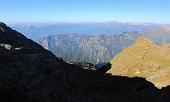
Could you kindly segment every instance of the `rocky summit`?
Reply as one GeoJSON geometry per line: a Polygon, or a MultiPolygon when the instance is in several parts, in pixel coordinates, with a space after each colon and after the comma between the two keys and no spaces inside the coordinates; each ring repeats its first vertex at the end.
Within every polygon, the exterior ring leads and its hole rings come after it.
{"type": "MultiPolygon", "coordinates": [[[[111,66],[109,63],[101,66],[100,70],[96,70],[84,69],[76,65],[67,63],[60,58],[57,57],[50,52],[31,40],[27,38],[20,33],[10,28],[3,23],[0,23],[0,101],[3,102],[153,102],[169,102],[170,90],[169,86],[160,90],[156,88],[153,84],[147,81],[143,78],[136,77],[132,78],[119,76],[112,76],[105,73],[111,66]]],[[[152,46],[157,52],[157,45],[152,46]]],[[[163,48],[162,51],[168,53],[163,48]]],[[[167,46],[163,47],[166,49],[167,46]]],[[[163,64],[165,66],[169,65],[163,64]]],[[[153,79],[157,77],[156,75],[153,79]]]]}
{"type": "Polygon", "coordinates": [[[134,76],[146,78],[149,81],[153,83],[154,83],[155,86],[159,88],[165,87],[168,85],[170,85],[170,76],[169,78],[170,72],[170,45],[157,45],[147,39],[146,39],[143,37],[142,37],[138,39],[137,42],[130,46],[124,49],[122,52],[112,59],[111,64],[112,62],[112,68],[107,72],[114,75],[118,75],[132,77],[136,77],[134,76]]]}

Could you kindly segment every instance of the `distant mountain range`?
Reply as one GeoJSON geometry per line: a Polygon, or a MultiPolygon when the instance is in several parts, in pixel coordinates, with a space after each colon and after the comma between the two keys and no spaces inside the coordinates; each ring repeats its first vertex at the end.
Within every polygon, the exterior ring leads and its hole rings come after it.
{"type": "Polygon", "coordinates": [[[144,31],[162,26],[161,24],[144,23],[138,24],[133,23],[129,23],[111,22],[108,22],[104,23],[66,23],[42,24],[11,24],[10,26],[15,29],[21,32],[26,36],[36,41],[37,41],[43,37],[51,35],[64,34],[68,34],[93,35],[102,35],[100,34],[109,35],[119,35],[123,33],[124,32],[141,31],[139,32],[144,31]]]}
{"type": "Polygon", "coordinates": [[[141,77],[145,78],[149,81],[153,83],[154,83],[155,86],[159,88],[165,87],[170,84],[170,61],[170,44],[168,45],[157,45],[145,38],[141,37],[141,38],[137,40],[137,42],[130,46],[125,49],[115,57],[114,57],[111,62],[112,64],[112,68],[107,72],[110,73],[113,75],[118,75],[132,77],[141,77]]]}
{"type": "Polygon", "coordinates": [[[170,43],[170,28],[169,26],[165,26],[163,27],[157,28],[143,32],[127,32],[120,35],[87,35],[71,34],[53,35],[46,37],[42,40],[39,43],[47,49],[51,51],[56,55],[63,58],[68,61],[85,61],[95,63],[103,62],[107,62],[109,61],[117,54],[123,49],[132,44],[141,36],[143,36],[149,39],[157,44],[163,44],[170,43]]]}

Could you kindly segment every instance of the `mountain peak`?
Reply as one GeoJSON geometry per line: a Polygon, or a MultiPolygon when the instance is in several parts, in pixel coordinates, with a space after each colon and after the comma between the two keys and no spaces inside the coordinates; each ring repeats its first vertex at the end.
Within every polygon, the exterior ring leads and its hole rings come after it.
{"type": "MultiPolygon", "coordinates": [[[[152,82],[156,86],[159,88],[161,88],[165,86],[170,85],[170,83],[165,83],[168,82],[169,82],[170,79],[166,79],[165,81],[165,74],[162,73],[164,69],[165,70],[169,70],[170,66],[169,61],[170,63],[170,50],[169,48],[164,46],[165,45],[157,45],[148,40],[143,37],[140,37],[137,41],[137,42],[125,49],[120,53],[112,59],[111,64],[112,62],[112,68],[107,72],[114,75],[118,75],[131,77],[135,77],[135,76],[139,77],[143,77],[152,82]],[[160,72],[160,74],[155,76],[155,72],[160,72]],[[156,79],[159,78],[160,77],[164,79],[156,79]],[[164,80],[164,82],[162,81],[160,80],[164,80]],[[154,77],[156,76],[156,78],[154,77]]],[[[168,73],[169,75],[169,72],[168,73]]]]}
{"type": "Polygon", "coordinates": [[[5,32],[6,27],[7,27],[5,23],[1,22],[0,23],[0,32],[5,32]]]}
{"type": "Polygon", "coordinates": [[[0,22],[0,26],[6,26],[6,24],[2,22],[0,22]]]}
{"type": "Polygon", "coordinates": [[[137,41],[140,42],[144,42],[149,41],[149,40],[142,36],[140,37],[139,37],[137,41]]]}
{"type": "Polygon", "coordinates": [[[159,46],[148,39],[142,36],[138,38],[134,44],[127,48],[135,49],[138,50],[136,49],[143,51],[141,50],[145,50],[145,52],[147,48],[149,50],[153,49],[151,50],[156,49],[158,49],[159,46]]]}
{"type": "Polygon", "coordinates": [[[156,45],[148,39],[142,36],[140,37],[139,38],[134,45],[146,45],[144,46],[149,45],[156,45]]]}

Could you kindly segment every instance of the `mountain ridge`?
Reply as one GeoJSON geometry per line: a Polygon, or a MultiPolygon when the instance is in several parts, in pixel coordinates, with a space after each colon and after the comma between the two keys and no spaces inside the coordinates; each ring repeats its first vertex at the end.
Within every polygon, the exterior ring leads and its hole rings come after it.
{"type": "Polygon", "coordinates": [[[120,52],[123,49],[134,43],[140,36],[144,36],[146,38],[159,45],[162,44],[166,44],[170,43],[170,32],[167,28],[165,29],[161,27],[161,28],[154,29],[144,32],[124,32],[123,34],[119,35],[95,35],[97,36],[91,35],[85,35],[73,34],[69,35],[69,34],[54,35],[46,37],[39,42],[39,44],[43,46],[47,49],[51,51],[56,55],[61,57],[65,60],[70,61],[83,61],[90,62],[94,64],[101,62],[109,62],[112,58],[112,56],[114,56],[120,52]],[[61,53],[59,50],[59,49],[63,49],[61,53]],[[67,51],[71,51],[73,53],[68,53],[67,51]],[[69,57],[69,58],[67,57],[68,55],[69,57]]]}
{"type": "Polygon", "coordinates": [[[21,32],[27,36],[27,37],[31,38],[36,41],[40,40],[43,37],[50,36],[48,35],[66,34],[74,34],[74,33],[82,35],[99,35],[103,34],[108,35],[119,35],[123,32],[141,31],[145,31],[150,29],[157,28],[163,26],[162,24],[143,23],[139,24],[131,23],[113,22],[94,23],[92,22],[86,22],[88,23],[83,22],[85,23],[64,23],[40,24],[11,24],[11,27],[21,32]],[[78,28],[80,29],[77,29],[78,28]],[[40,35],[42,36],[39,36],[40,35]]]}
{"type": "MultiPolygon", "coordinates": [[[[126,48],[111,60],[112,66],[112,68],[107,72],[115,75],[119,75],[132,77],[136,76],[145,78],[153,83],[159,88],[166,87],[164,86],[170,85],[169,80],[167,77],[165,81],[165,77],[164,74],[159,72],[165,70],[169,70],[170,66],[169,61],[170,63],[170,57],[167,57],[170,55],[169,51],[170,52],[169,46],[159,45],[157,45],[148,40],[143,37],[141,37],[135,43],[130,46],[126,48]],[[157,73],[160,73],[161,74],[157,75],[156,75],[157,73]],[[165,83],[166,82],[164,85],[163,81],[163,79],[165,83]],[[157,78],[155,78],[156,76],[157,76],[157,78]],[[160,76],[162,79],[161,78],[159,79],[160,76]],[[162,80],[162,84],[161,81],[161,79],[162,80]],[[155,77],[153,77],[154,75],[155,77]],[[157,80],[157,84],[156,82],[157,80]]],[[[167,74],[169,71],[166,72],[167,74]]]]}

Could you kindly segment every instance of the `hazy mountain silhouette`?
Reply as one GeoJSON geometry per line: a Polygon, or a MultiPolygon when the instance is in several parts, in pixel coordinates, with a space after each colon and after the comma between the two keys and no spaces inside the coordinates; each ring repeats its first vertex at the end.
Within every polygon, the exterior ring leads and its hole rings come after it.
{"type": "Polygon", "coordinates": [[[111,22],[107,22],[105,23],[66,23],[42,24],[11,24],[11,27],[21,32],[27,36],[27,37],[32,38],[32,39],[37,41],[42,38],[50,35],[65,34],[72,34],[89,35],[99,35],[103,34],[110,35],[110,34],[117,35],[121,34],[123,32],[141,31],[149,30],[150,29],[157,28],[163,25],[160,24],[144,23],[139,24],[131,23],[111,22]]]}

